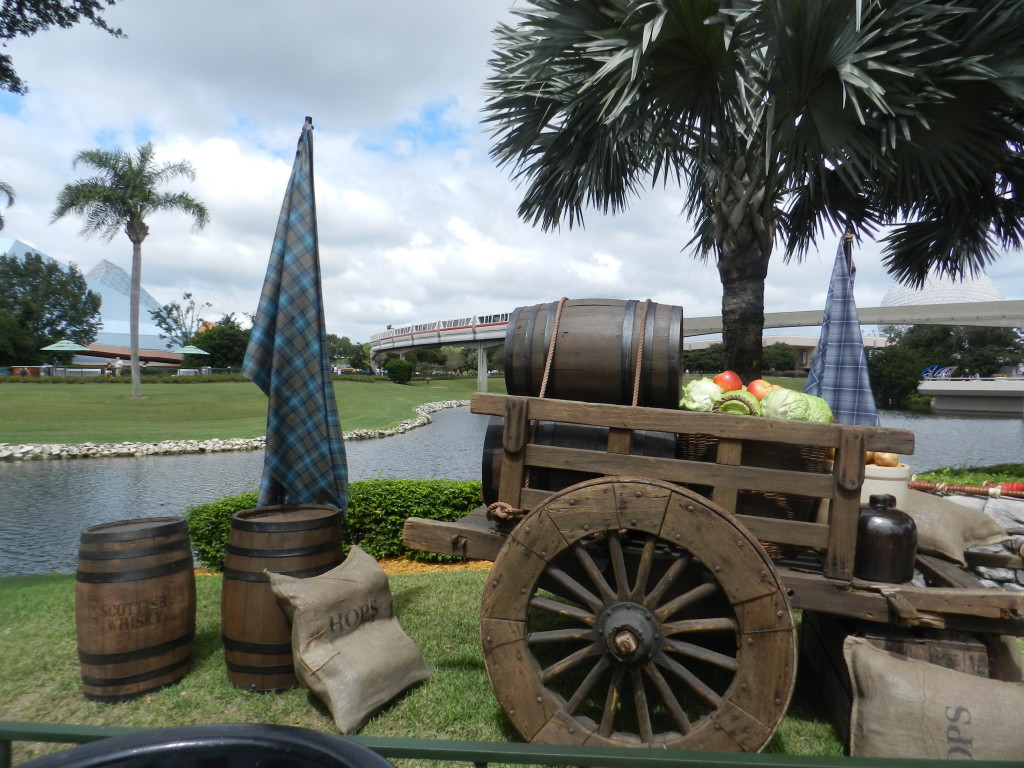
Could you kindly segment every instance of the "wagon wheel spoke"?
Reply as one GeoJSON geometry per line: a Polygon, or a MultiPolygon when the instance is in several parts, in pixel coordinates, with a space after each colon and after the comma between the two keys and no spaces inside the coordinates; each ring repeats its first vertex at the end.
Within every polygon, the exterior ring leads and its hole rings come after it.
{"type": "Polygon", "coordinates": [[[549,565],[546,569],[545,573],[550,576],[570,593],[567,597],[571,597],[584,604],[596,613],[601,611],[604,603],[601,599],[561,569],[553,565],[549,565]]]}
{"type": "Polygon", "coordinates": [[[665,594],[678,578],[689,564],[691,557],[688,555],[683,555],[672,563],[653,590],[644,598],[644,605],[650,609],[657,605],[665,594]]]}
{"type": "Polygon", "coordinates": [[[583,681],[566,704],[565,710],[570,714],[574,714],[576,710],[589,694],[600,677],[609,666],[609,662],[606,656],[602,656],[592,668],[583,681]]]}
{"type": "Polygon", "coordinates": [[[538,596],[534,596],[530,602],[531,607],[546,611],[564,617],[574,619],[588,625],[593,625],[596,618],[594,614],[576,606],[547,598],[538,596]]]}
{"type": "Polygon", "coordinates": [[[590,644],[565,657],[543,670],[540,674],[540,679],[542,683],[546,684],[554,678],[570,670],[582,663],[587,659],[601,654],[600,648],[594,644],[590,644]]]}
{"type": "Polygon", "coordinates": [[[593,630],[582,628],[566,628],[562,629],[547,630],[532,632],[528,635],[527,641],[530,645],[545,643],[567,642],[584,640],[589,641],[593,641],[595,637],[593,630]]]}
{"type": "Polygon", "coordinates": [[[648,535],[645,541],[644,546],[639,561],[636,574],[636,580],[630,593],[629,598],[635,601],[639,601],[646,589],[651,570],[653,564],[656,539],[655,535],[648,535]]]}
{"type": "Polygon", "coordinates": [[[610,736],[613,730],[615,715],[621,696],[621,691],[625,670],[622,666],[616,666],[613,671],[606,698],[598,733],[605,737],[610,736]]]}
{"type": "Polygon", "coordinates": [[[593,584],[597,589],[600,594],[601,598],[604,602],[609,602],[615,599],[615,593],[604,577],[591,555],[578,541],[573,547],[575,555],[593,584]]]}
{"type": "Polygon", "coordinates": [[[714,632],[736,632],[738,628],[735,620],[727,617],[681,620],[662,624],[662,634],[667,637],[671,635],[689,633],[714,632]]]}
{"type": "Polygon", "coordinates": [[[644,666],[644,670],[652,681],[656,690],[669,713],[676,723],[681,733],[686,734],[691,732],[692,726],[685,712],[661,673],[653,663],[649,662],[644,666]]]}
{"type": "Polygon", "coordinates": [[[630,675],[633,691],[634,706],[637,718],[641,741],[645,743],[653,742],[653,730],[641,670],[636,667],[630,667],[630,675]]]}
{"type": "Polygon", "coordinates": [[[670,671],[684,682],[707,702],[716,708],[722,706],[722,697],[684,666],[661,652],[656,658],[655,662],[670,671]]]}
{"type": "Polygon", "coordinates": [[[738,663],[736,658],[690,643],[668,639],[664,641],[667,647],[678,654],[699,660],[732,671],[738,670],[738,663]]]}
{"type": "Polygon", "coordinates": [[[655,614],[659,621],[662,622],[684,608],[694,604],[705,598],[717,593],[722,590],[716,581],[704,583],[674,598],[664,605],[655,610],[655,614]]]}
{"type": "Polygon", "coordinates": [[[618,531],[608,533],[609,552],[617,589],[614,598],[621,600],[625,600],[629,595],[629,586],[626,571],[626,567],[621,538],[618,531]]]}

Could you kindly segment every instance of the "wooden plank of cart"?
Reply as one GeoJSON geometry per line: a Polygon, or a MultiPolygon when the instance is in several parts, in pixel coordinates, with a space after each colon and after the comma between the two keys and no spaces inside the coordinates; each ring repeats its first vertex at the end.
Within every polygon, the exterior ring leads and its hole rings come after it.
{"type": "Polygon", "coordinates": [[[913,454],[914,438],[910,431],[477,393],[471,411],[503,418],[498,500],[528,514],[514,525],[492,522],[483,506],[455,524],[410,517],[403,531],[406,547],[494,561],[482,601],[480,626],[486,666],[497,698],[520,734],[529,741],[722,750],[760,750],[781,722],[792,694],[797,662],[795,608],[886,624],[1024,636],[1024,593],[975,587],[964,570],[921,556],[917,565],[930,581],[927,587],[866,582],[853,577],[865,450],[913,454]],[[711,461],[632,455],[635,432],[675,432],[681,444],[694,437],[713,446],[711,461]],[[607,450],[541,445],[530,438],[538,421],[607,427],[607,450]],[[587,472],[594,478],[555,492],[531,486],[531,467],[587,472]],[[790,514],[809,500],[814,514],[790,514]],[[832,460],[800,460],[816,452],[832,460]],[[780,512],[765,515],[764,501],[780,512]]]}

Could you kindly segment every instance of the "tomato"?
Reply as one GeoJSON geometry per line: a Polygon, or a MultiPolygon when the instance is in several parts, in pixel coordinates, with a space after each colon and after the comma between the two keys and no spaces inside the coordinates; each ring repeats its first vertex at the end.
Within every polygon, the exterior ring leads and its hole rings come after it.
{"type": "Polygon", "coordinates": [[[755,379],[747,385],[746,390],[755,396],[760,401],[769,390],[774,386],[762,379],[755,379]]]}
{"type": "Polygon", "coordinates": [[[739,376],[735,373],[731,371],[724,371],[713,378],[713,382],[722,388],[723,392],[728,392],[738,390],[743,388],[742,382],[739,376]]]}

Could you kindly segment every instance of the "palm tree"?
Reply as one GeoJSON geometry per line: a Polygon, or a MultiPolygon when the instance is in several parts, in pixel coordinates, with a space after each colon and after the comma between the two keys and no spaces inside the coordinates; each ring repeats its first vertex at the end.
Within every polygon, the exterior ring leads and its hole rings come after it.
{"type": "MultiPolygon", "coordinates": [[[[13,205],[15,198],[15,190],[8,184],[6,182],[0,181],[0,198],[6,197],[7,201],[6,207],[10,207],[13,205]]],[[[2,215],[0,215],[0,230],[2,230],[4,226],[4,220],[2,215]]]]}
{"type": "Polygon", "coordinates": [[[954,277],[976,274],[1004,248],[1021,246],[1024,103],[1024,1],[1006,0],[533,0],[533,6],[518,11],[520,24],[498,26],[486,118],[494,133],[492,156],[526,187],[519,216],[546,229],[581,223],[584,205],[606,212],[623,210],[646,183],[675,181],[685,187],[684,211],[696,232],[687,245],[700,260],[714,256],[721,279],[725,364],[746,379],[760,375],[765,276],[776,239],[783,245],[785,261],[800,260],[819,235],[852,229],[860,239],[888,226],[882,262],[897,280],[919,286],[931,268],[954,277]]]}
{"type": "Polygon", "coordinates": [[[81,234],[87,237],[98,234],[110,241],[122,228],[133,244],[130,293],[130,338],[132,393],[135,398],[142,397],[138,355],[139,341],[139,309],[141,286],[142,243],[150,232],[145,220],[150,214],[166,211],[187,213],[193,217],[196,230],[203,228],[209,221],[208,208],[187,194],[158,192],[157,187],[178,176],[194,180],[194,170],[187,161],[155,165],[153,145],[148,142],[138,148],[134,155],[119,150],[85,149],[76,156],[72,166],[86,165],[96,169],[98,175],[67,184],[58,195],[57,206],[52,215],[53,222],[70,213],[82,216],[85,222],[81,234]]]}

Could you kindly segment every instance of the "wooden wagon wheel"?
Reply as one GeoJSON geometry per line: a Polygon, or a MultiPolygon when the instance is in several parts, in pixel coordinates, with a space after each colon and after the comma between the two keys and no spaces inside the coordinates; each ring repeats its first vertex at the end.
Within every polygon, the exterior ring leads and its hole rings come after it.
{"type": "Polygon", "coordinates": [[[796,672],[796,632],[788,599],[769,558],[756,540],[725,511],[695,493],[664,482],[640,478],[606,477],[580,483],[550,496],[514,529],[494,562],[481,605],[481,633],[486,667],[497,697],[509,719],[525,739],[543,743],[625,745],[705,750],[758,751],[769,741],[789,705],[796,672]]]}

